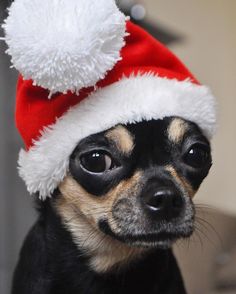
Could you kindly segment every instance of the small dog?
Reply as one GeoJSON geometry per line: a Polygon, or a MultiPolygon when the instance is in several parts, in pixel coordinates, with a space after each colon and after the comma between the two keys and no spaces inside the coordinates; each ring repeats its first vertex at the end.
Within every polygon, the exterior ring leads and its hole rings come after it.
{"type": "Polygon", "coordinates": [[[186,292],[179,269],[171,249],[172,244],[180,238],[187,238],[193,233],[195,212],[192,198],[207,175],[212,164],[210,144],[196,124],[177,117],[167,117],[162,120],[153,120],[127,125],[119,125],[104,132],[92,135],[79,142],[71,157],[68,175],[55,192],[53,197],[39,204],[39,218],[26,239],[14,277],[12,294],[124,294],[128,293],[171,294],[182,294],[186,292]]]}

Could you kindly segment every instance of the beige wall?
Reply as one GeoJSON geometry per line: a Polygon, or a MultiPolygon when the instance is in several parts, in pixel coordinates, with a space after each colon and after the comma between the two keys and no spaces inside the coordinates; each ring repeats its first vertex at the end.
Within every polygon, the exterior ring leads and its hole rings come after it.
{"type": "Polygon", "coordinates": [[[154,20],[185,37],[183,43],[173,45],[172,49],[188,66],[199,79],[203,83],[209,85],[218,99],[219,113],[219,125],[218,132],[213,142],[213,147],[214,165],[211,173],[206,181],[197,197],[196,202],[206,203],[227,212],[236,214],[236,174],[235,170],[236,164],[236,85],[236,0],[143,0],[147,8],[149,17],[154,20]]]}

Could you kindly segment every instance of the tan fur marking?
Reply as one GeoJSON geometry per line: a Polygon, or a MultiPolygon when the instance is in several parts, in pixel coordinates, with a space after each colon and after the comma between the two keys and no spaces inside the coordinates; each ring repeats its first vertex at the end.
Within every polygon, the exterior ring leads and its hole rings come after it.
{"type": "Polygon", "coordinates": [[[132,151],[134,147],[134,141],[133,137],[128,130],[124,127],[120,125],[118,125],[118,126],[111,130],[107,132],[105,136],[109,139],[108,140],[112,141],[122,153],[126,154],[130,154],[132,151]]]}
{"type": "Polygon", "coordinates": [[[191,183],[188,183],[186,179],[178,174],[176,170],[175,170],[173,166],[170,165],[165,168],[170,174],[171,174],[178,184],[180,184],[187,192],[189,196],[189,197],[193,198],[197,191],[194,190],[190,184],[191,183]]]}
{"type": "Polygon", "coordinates": [[[62,183],[60,184],[59,189],[64,197],[72,204],[76,206],[85,216],[95,223],[97,219],[108,215],[111,211],[113,205],[118,198],[122,195],[124,190],[128,194],[130,190],[134,190],[138,183],[141,176],[141,172],[138,172],[133,175],[133,177],[127,180],[120,182],[115,188],[110,191],[105,195],[100,197],[96,197],[90,194],[70,176],[66,177],[62,183]]]}
{"type": "Polygon", "coordinates": [[[183,120],[179,118],[174,118],[176,119],[173,119],[168,128],[168,137],[170,141],[176,144],[180,143],[182,141],[185,134],[188,129],[188,124],[183,120]]]}
{"type": "MultiPolygon", "coordinates": [[[[136,173],[131,179],[122,182],[110,192],[101,197],[95,197],[86,192],[71,176],[66,177],[66,178],[60,186],[59,189],[62,195],[57,201],[55,205],[56,210],[62,218],[67,229],[71,232],[74,241],[80,249],[84,250],[91,258],[90,263],[93,269],[98,272],[105,272],[109,270],[114,266],[123,266],[133,259],[142,255],[146,250],[139,248],[133,248],[102,233],[97,226],[98,220],[104,217],[111,219],[111,209],[116,200],[122,197],[122,192],[129,191],[135,188],[140,178],[140,173],[136,173]]],[[[113,225],[112,229],[117,228],[113,220],[112,225],[113,225]]]]}

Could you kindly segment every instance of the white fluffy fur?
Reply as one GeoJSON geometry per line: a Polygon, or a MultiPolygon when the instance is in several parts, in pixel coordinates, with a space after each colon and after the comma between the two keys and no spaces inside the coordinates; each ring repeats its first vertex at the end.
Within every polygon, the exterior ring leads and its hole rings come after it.
{"type": "Polygon", "coordinates": [[[9,48],[7,52],[12,58],[12,65],[22,74],[25,79],[32,79],[34,84],[50,90],[51,94],[57,92],[66,92],[69,90],[73,92],[77,92],[84,87],[93,86],[100,80],[104,78],[107,72],[113,68],[120,58],[120,51],[124,44],[124,39],[126,32],[126,17],[121,13],[113,0],[15,0],[9,9],[9,15],[3,26],[5,33],[5,39],[9,48]]]}
{"type": "Polygon", "coordinates": [[[161,119],[167,116],[178,116],[194,122],[198,124],[208,138],[211,138],[214,132],[216,122],[215,111],[215,100],[210,91],[207,87],[195,85],[188,81],[179,82],[179,81],[160,78],[149,74],[149,75],[125,78],[116,83],[102,89],[99,89],[79,104],[71,109],[53,125],[45,129],[42,136],[28,152],[22,150],[19,159],[19,168],[21,177],[25,180],[29,193],[39,192],[41,200],[51,195],[54,190],[63,179],[68,171],[69,158],[79,141],[89,135],[106,130],[118,124],[125,124],[137,122],[144,120],[161,119]]]}

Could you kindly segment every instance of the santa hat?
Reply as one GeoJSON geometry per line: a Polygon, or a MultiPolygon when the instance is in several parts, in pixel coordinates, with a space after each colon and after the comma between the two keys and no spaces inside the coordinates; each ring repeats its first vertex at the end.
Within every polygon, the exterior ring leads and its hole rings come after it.
{"type": "Polygon", "coordinates": [[[140,122],[144,120],[161,119],[167,116],[178,116],[196,123],[208,138],[212,137],[215,127],[215,106],[214,97],[206,86],[201,85],[177,57],[159,42],[142,29],[129,21],[118,9],[114,0],[15,0],[9,9],[9,15],[3,26],[8,47],[7,53],[11,56],[13,65],[20,73],[17,90],[16,113],[17,126],[27,147],[19,153],[19,171],[30,193],[38,192],[41,199],[50,196],[67,174],[70,156],[80,140],[92,134],[106,130],[116,125],[140,122]]]}

